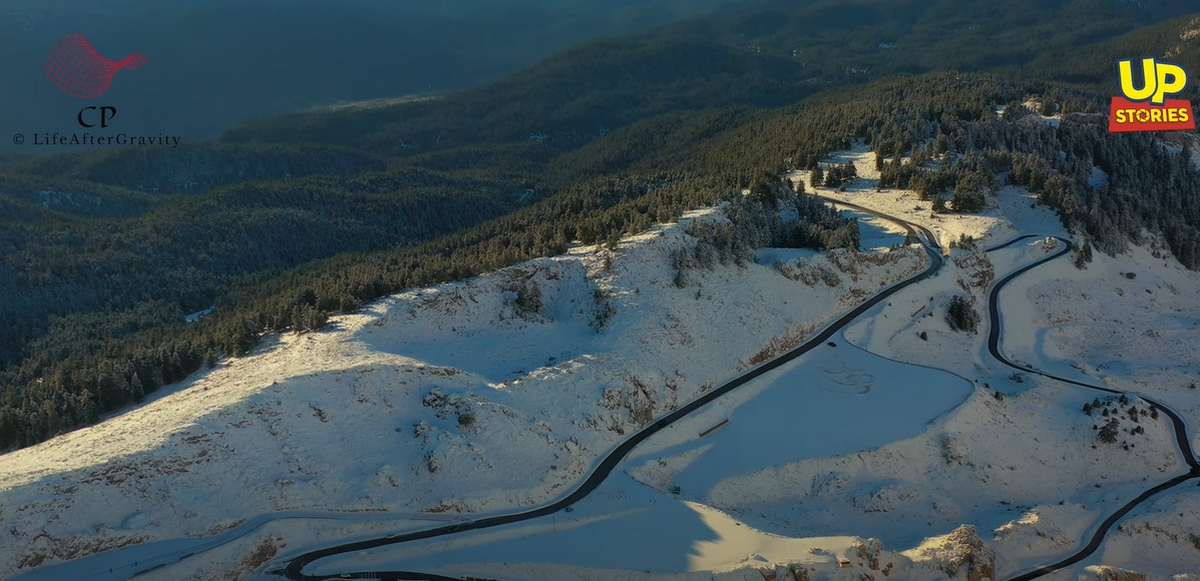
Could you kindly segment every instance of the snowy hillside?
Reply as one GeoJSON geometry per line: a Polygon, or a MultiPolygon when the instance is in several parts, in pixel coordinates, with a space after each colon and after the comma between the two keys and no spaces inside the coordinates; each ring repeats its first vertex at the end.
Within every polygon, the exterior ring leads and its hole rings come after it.
{"type": "MultiPolygon", "coordinates": [[[[402,294],[373,304],[361,313],[339,318],[322,333],[279,336],[250,357],[231,360],[131,411],[103,423],[0,458],[0,524],[11,538],[0,547],[0,574],[6,575],[113,547],[176,537],[215,534],[257,514],[291,510],[378,511],[404,517],[452,513],[490,513],[544,502],[569,490],[596,459],[630,430],[801,339],[812,330],[877,289],[925,267],[925,255],[917,248],[902,249],[859,267],[857,257],[843,252],[830,257],[799,251],[764,251],[761,263],[696,272],[686,289],[673,285],[668,254],[689,240],[683,230],[689,220],[722,219],[719,211],[707,211],[624,242],[609,262],[595,248],[579,248],[562,257],[537,261],[459,283],[402,294]],[[781,257],[795,276],[788,279],[771,265],[781,257]],[[541,308],[526,297],[536,286],[541,308]]],[[[305,543],[312,538],[287,533],[281,544],[305,543]]]]}
{"type": "MultiPolygon", "coordinates": [[[[33,581],[71,572],[125,580],[114,552],[48,569],[59,562],[130,544],[147,554],[195,555],[138,579],[247,579],[308,549],[541,506],[570,492],[608,451],[637,429],[735,376],[804,342],[814,331],[877,291],[925,268],[927,257],[892,223],[860,215],[863,252],[760,249],[750,264],[691,271],[681,287],[673,273],[671,252],[693,246],[689,222],[726,220],[720,209],[709,209],[621,242],[617,251],[588,247],[452,284],[399,294],[337,319],[323,332],[274,337],[250,357],[230,360],[127,413],[0,459],[0,574],[33,581]]],[[[832,160],[856,162],[859,179],[840,191],[819,187],[818,195],[874,209],[928,227],[947,249],[942,272],[887,297],[829,341],[704,408],[639,445],[600,487],[566,513],[515,525],[343,555],[312,566],[329,574],[371,566],[520,580],[594,579],[839,581],[1001,579],[1072,555],[1106,516],[1150,487],[1187,471],[1167,419],[1135,395],[1126,400],[1004,367],[986,350],[988,292],[1006,274],[1061,250],[1062,223],[1023,188],[1003,188],[979,215],[934,214],[912,191],[876,190],[872,153],[859,147],[832,160]],[[975,332],[950,329],[947,305],[960,295],[981,320],[975,332]],[[994,251],[987,250],[1025,234],[1037,235],[994,251]],[[1107,424],[1116,438],[1100,440],[1107,424]]],[[[1084,270],[1063,256],[1018,277],[999,294],[1004,354],[1050,373],[1150,396],[1183,413],[1195,445],[1200,385],[1200,274],[1184,270],[1154,243],[1113,258],[1097,254],[1084,270]]],[[[1200,507],[1190,482],[1139,507],[1114,527],[1096,555],[1047,579],[1140,579],[1112,568],[1136,571],[1152,581],[1195,579],[1200,569],[1200,507]]]]}
{"type": "MultiPolygon", "coordinates": [[[[930,216],[912,191],[874,191],[869,180],[876,177],[869,154],[862,150],[846,153],[836,161],[854,160],[866,182],[848,192],[820,191],[823,196],[848,200],[928,226],[947,244],[964,235],[982,241],[971,248],[954,248],[944,274],[891,297],[891,317],[863,318],[846,330],[846,338],[876,354],[953,371],[1008,396],[1000,401],[981,392],[918,438],[857,457],[781,466],[773,479],[841,475],[849,491],[892,491],[887,511],[865,513],[862,528],[884,536],[890,528],[902,547],[922,526],[906,520],[908,507],[926,505],[931,524],[949,512],[948,523],[967,522],[994,527],[992,542],[1000,558],[999,574],[1015,573],[1075,545],[1098,515],[1113,511],[1095,505],[1097,486],[1110,493],[1126,482],[1128,491],[1113,496],[1127,499],[1150,484],[1187,470],[1174,454],[1169,427],[1162,419],[1141,426],[1146,434],[1128,435],[1134,424],[1124,421],[1120,440],[1132,443],[1131,449],[1096,444],[1092,427],[1103,419],[1078,412],[1098,394],[1032,376],[1013,373],[986,355],[984,331],[966,341],[944,323],[946,298],[954,293],[970,295],[982,317],[990,282],[1060,248],[1055,241],[1031,240],[991,253],[982,250],[1025,233],[1067,236],[1057,218],[1021,187],[1000,189],[992,206],[977,216],[930,216]],[[957,463],[978,464],[980,457],[1003,467],[974,479],[957,463]],[[939,453],[954,470],[934,470],[939,453]],[[895,502],[895,490],[919,491],[895,502]]],[[[1188,421],[1194,447],[1200,444],[1195,421],[1200,413],[1200,373],[1200,273],[1183,269],[1158,240],[1113,258],[1100,253],[1081,271],[1066,256],[1016,278],[1000,295],[1004,321],[1002,347],[1010,358],[1056,374],[1149,396],[1176,408],[1188,421]]],[[[1089,562],[1135,570],[1157,580],[1197,578],[1200,573],[1200,538],[1193,523],[1200,522],[1200,505],[1188,500],[1195,485],[1187,482],[1178,492],[1169,492],[1129,517],[1089,562]]],[[[807,490],[787,504],[802,512],[785,518],[779,511],[763,511],[742,488],[735,506],[810,526],[821,519],[824,502],[812,506],[807,490]]],[[[823,513],[844,519],[855,512],[845,507],[823,513]]],[[[837,501],[852,504],[858,497],[851,495],[837,501]]]]}

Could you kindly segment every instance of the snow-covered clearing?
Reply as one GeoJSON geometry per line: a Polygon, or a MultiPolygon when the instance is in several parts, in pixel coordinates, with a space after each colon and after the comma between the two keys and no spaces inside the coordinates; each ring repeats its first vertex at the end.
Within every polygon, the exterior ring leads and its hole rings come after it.
{"type": "Polygon", "coordinates": [[[1098,555],[1091,562],[1137,571],[1148,575],[1148,581],[1184,581],[1200,579],[1200,570],[1197,566],[1200,552],[1200,529],[1196,523],[1200,522],[1200,496],[1195,486],[1190,483],[1165,493],[1150,502],[1124,521],[1108,538],[1098,555]],[[1179,574],[1183,572],[1191,573],[1190,576],[1179,574]]]}
{"type": "MultiPolygon", "coordinates": [[[[952,332],[944,321],[949,297],[958,293],[970,297],[985,322],[986,292],[995,279],[1060,249],[1054,240],[1030,239],[988,254],[980,250],[1028,233],[1068,236],[1057,217],[1023,188],[1004,187],[980,216],[932,215],[912,191],[876,191],[873,155],[863,147],[836,158],[834,162],[854,161],[862,178],[841,192],[819,187],[818,194],[869,207],[930,227],[946,246],[964,234],[982,242],[971,249],[953,248],[943,274],[889,297],[892,308],[879,307],[844,330],[846,339],[879,355],[947,370],[972,378],[1008,396],[1002,401],[982,396],[953,411],[950,418],[913,441],[883,448],[899,455],[905,446],[924,445],[926,453],[904,452],[910,462],[924,462],[946,440],[963,447],[951,455],[988,458],[992,465],[1014,466],[1015,471],[986,471],[990,482],[970,484],[971,500],[979,505],[948,519],[948,523],[972,522],[984,529],[1009,517],[1002,511],[989,512],[986,499],[1030,506],[1010,523],[996,525],[993,541],[1001,574],[1052,561],[1065,553],[1119,501],[1185,470],[1170,443],[1171,433],[1164,419],[1138,423],[1146,434],[1128,434],[1136,425],[1124,417],[1120,437],[1134,447],[1097,444],[1088,432],[1104,418],[1083,416],[1079,409],[1099,394],[1012,372],[986,355],[986,327],[973,336],[952,332]],[[980,429],[979,400],[991,407],[1036,405],[999,420],[1004,427],[980,429]],[[1018,485],[1005,478],[1025,465],[1030,474],[1022,483],[1026,501],[990,496],[1018,485]],[[1122,490],[1100,511],[1086,488],[1100,483],[1105,491],[1122,490]],[[1036,527],[1029,524],[1028,510],[1037,512],[1036,527]],[[1111,486],[1114,478],[1129,484],[1124,488],[1111,486]]],[[[1001,346],[1010,358],[1062,376],[1142,393],[1171,405],[1184,415],[1195,446],[1200,444],[1196,420],[1200,415],[1200,387],[1200,273],[1186,271],[1157,243],[1150,247],[1134,247],[1117,258],[1097,253],[1085,271],[1075,267],[1068,255],[1029,271],[1008,285],[999,297],[1004,323],[1001,346]]],[[[1162,576],[1200,572],[1200,548],[1181,541],[1160,545],[1147,541],[1135,552],[1092,559],[1083,565],[1105,563],[1162,576]]],[[[815,535],[831,529],[811,526],[823,509],[831,527],[852,520],[853,508],[806,500],[767,507],[747,505],[745,510],[800,524],[815,535]]],[[[850,490],[871,489],[872,478],[881,481],[879,489],[911,487],[925,497],[935,490],[957,492],[967,487],[921,473],[894,481],[894,466],[858,469],[870,475],[847,484],[850,490]]],[[[903,547],[906,534],[922,531],[917,514],[897,517],[882,513],[860,528],[888,541],[888,526],[874,521],[898,518],[894,537],[903,547]]],[[[1196,532],[1177,512],[1157,525],[1163,538],[1189,539],[1196,532]]],[[[956,493],[936,504],[931,523],[945,506],[964,507],[956,493]]],[[[731,497],[746,498],[745,490],[733,485],[731,497]]],[[[857,457],[832,460],[862,466],[857,457]]],[[[807,468],[815,483],[818,467],[807,468]]],[[[842,527],[840,533],[864,534],[842,527]]],[[[1127,526],[1125,536],[1139,535],[1127,526]]],[[[807,180],[805,171],[794,177],[807,180]]]]}
{"type": "MultiPolygon", "coordinates": [[[[1060,221],[1049,209],[1036,203],[1036,197],[1023,188],[1007,187],[1001,189],[989,205],[980,214],[934,214],[930,202],[921,200],[916,192],[891,188],[877,190],[880,173],[875,167],[874,155],[867,146],[860,146],[831,156],[830,163],[854,162],[859,178],[845,186],[843,191],[822,187],[813,189],[809,184],[809,171],[795,171],[788,174],[790,179],[803,182],[807,190],[826,198],[851,202],[928,228],[938,235],[939,242],[944,248],[964,235],[976,238],[988,246],[1009,240],[1021,234],[1033,233],[1067,235],[1060,221]]],[[[864,248],[868,237],[864,234],[864,248]]]]}
{"type": "Polygon", "coordinates": [[[1114,258],[1098,253],[1086,270],[1054,271],[1018,279],[1003,291],[1002,300],[1007,304],[1023,304],[1026,308],[1005,311],[1005,348],[1010,355],[1053,369],[1057,373],[1068,374],[1154,397],[1182,412],[1189,424],[1194,446],[1200,445],[1196,435],[1196,418],[1200,417],[1200,337],[1200,274],[1181,268],[1175,260],[1165,258],[1165,251],[1133,246],[1126,255],[1114,258]]]}
{"type": "Polygon", "coordinates": [[[724,514],[707,507],[666,497],[625,477],[613,477],[582,502],[571,512],[446,539],[419,542],[358,554],[327,559],[311,567],[316,574],[350,570],[381,570],[402,569],[447,574],[481,574],[486,567],[506,578],[523,579],[525,575],[500,573],[508,568],[545,562],[566,563],[582,568],[648,572],[663,575],[702,571],[728,571],[794,557],[815,564],[830,562],[834,554],[846,550],[857,541],[848,537],[820,539],[788,539],[753,530],[724,514]]]}
{"type": "MultiPolygon", "coordinates": [[[[723,488],[733,479],[781,465],[812,459],[839,457],[876,448],[923,433],[928,423],[961,403],[973,389],[969,381],[937,370],[892,362],[843,343],[839,347],[821,346],[781,368],[766,375],[724,401],[710,407],[717,408],[674,426],[664,438],[655,437],[639,448],[638,454],[691,457],[691,452],[702,447],[704,451],[670,479],[670,485],[680,486],[684,496],[704,502],[714,490],[723,488]],[[712,434],[695,440],[707,427],[727,419],[728,423],[712,434]]],[[[641,470],[653,470],[657,462],[648,462],[641,470]]],[[[668,486],[659,480],[657,488],[666,492],[668,486]]]]}

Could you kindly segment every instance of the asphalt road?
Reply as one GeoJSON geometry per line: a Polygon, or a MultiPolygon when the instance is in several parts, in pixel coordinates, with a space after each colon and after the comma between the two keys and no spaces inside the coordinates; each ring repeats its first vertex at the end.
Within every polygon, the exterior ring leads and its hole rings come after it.
{"type": "MultiPolygon", "coordinates": [[[[290,561],[282,570],[272,572],[296,581],[313,581],[339,577],[323,575],[307,575],[303,571],[308,564],[330,556],[367,550],[391,545],[520,522],[552,514],[575,504],[599,486],[631,451],[648,438],[726,394],[824,344],[846,325],[896,292],[936,274],[944,264],[934,236],[921,227],[930,242],[924,246],[930,261],[926,270],[883,290],[826,326],[818,335],[792,350],[741,375],[651,423],[613,449],[575,491],[558,501],[540,508],[524,512],[481,519],[429,530],[332,546],[303,554],[290,561]]],[[[396,571],[348,572],[349,578],[389,580],[398,579],[425,579],[433,581],[462,580],[424,573],[396,571]]],[[[897,218],[851,204],[836,202],[841,205],[872,214],[903,226],[914,238],[918,238],[914,226],[897,218]]]]}
{"type": "MultiPolygon", "coordinates": [[[[929,267],[921,273],[885,289],[828,325],[818,335],[794,349],[743,374],[650,424],[620,444],[604,458],[588,478],[570,495],[547,506],[524,512],[481,519],[429,530],[332,546],[300,555],[275,572],[295,581],[314,581],[333,578],[396,580],[461,581],[461,579],[434,574],[403,571],[362,571],[331,576],[304,574],[304,568],[315,561],[328,557],[402,543],[510,524],[549,515],[564,509],[582,499],[599,486],[634,448],[651,436],[726,394],[789,362],[826,342],[845,326],[874,306],[900,290],[936,274],[944,264],[937,238],[928,229],[855,204],[831,200],[838,205],[892,221],[904,227],[912,238],[921,240],[930,259],[929,267]]],[[[1163,412],[1172,422],[1178,448],[1190,468],[1189,472],[1153,487],[1124,505],[1103,521],[1087,544],[1074,554],[1058,562],[1012,577],[1007,581],[1029,581],[1068,567],[1092,555],[1101,545],[1112,526],[1134,508],[1151,497],[1200,475],[1200,463],[1193,452],[1184,422],[1175,410],[1144,396],[1138,396],[1163,412]]],[[[1064,249],[1010,273],[993,286],[988,295],[989,325],[988,350],[999,362],[1018,370],[1109,394],[1120,394],[1124,392],[1052,375],[1011,361],[1004,356],[999,347],[1001,330],[998,298],[1003,287],[1021,274],[1069,253],[1074,247],[1069,240],[1056,237],[1064,249]]],[[[1040,235],[1026,235],[988,249],[992,252],[1040,235]]]]}
{"type": "MultiPolygon", "coordinates": [[[[857,211],[874,215],[877,217],[891,221],[900,225],[906,230],[909,238],[920,242],[924,245],[940,251],[942,248],[937,238],[932,231],[925,227],[917,224],[912,224],[898,218],[855,204],[813,194],[814,197],[818,197],[838,206],[842,206],[857,211]],[[924,240],[918,235],[918,231],[924,235],[924,240]]],[[[1015,240],[1005,244],[1011,244],[1016,242],[1015,240]]]]}
{"type": "MultiPolygon", "coordinates": [[[[1093,534],[1089,542],[1076,553],[1054,564],[1041,567],[1008,579],[1008,581],[1027,581],[1041,577],[1075,564],[1092,555],[1101,545],[1112,526],[1138,505],[1159,493],[1200,476],[1200,464],[1197,460],[1188,437],[1185,424],[1177,412],[1161,403],[1147,397],[1138,395],[1143,400],[1154,406],[1171,420],[1178,449],[1191,470],[1186,473],[1154,487],[1128,502],[1103,521],[1093,534]]],[[[1073,248],[1072,243],[1068,240],[1055,236],[1063,248],[1059,251],[1012,272],[993,286],[988,296],[989,324],[988,350],[993,357],[1003,364],[1018,370],[1108,394],[1124,394],[1120,391],[1056,376],[1011,361],[1000,350],[1001,327],[998,302],[1000,292],[1004,286],[1023,273],[1070,253],[1073,248]]],[[[1031,238],[1042,238],[1038,235],[1026,235],[986,250],[991,252],[1031,238]]]]}

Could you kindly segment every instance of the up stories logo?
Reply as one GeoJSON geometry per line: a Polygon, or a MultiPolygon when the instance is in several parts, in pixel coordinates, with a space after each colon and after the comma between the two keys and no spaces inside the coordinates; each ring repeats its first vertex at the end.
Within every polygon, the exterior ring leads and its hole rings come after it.
{"type": "Polygon", "coordinates": [[[1169,99],[1165,97],[1181,93],[1187,86],[1187,75],[1183,68],[1175,64],[1158,62],[1153,58],[1143,58],[1141,64],[1142,76],[1140,89],[1136,84],[1131,58],[1120,60],[1117,64],[1121,90],[1123,97],[1116,96],[1112,98],[1109,120],[1109,133],[1195,130],[1196,126],[1190,101],[1180,99],[1169,99]]]}

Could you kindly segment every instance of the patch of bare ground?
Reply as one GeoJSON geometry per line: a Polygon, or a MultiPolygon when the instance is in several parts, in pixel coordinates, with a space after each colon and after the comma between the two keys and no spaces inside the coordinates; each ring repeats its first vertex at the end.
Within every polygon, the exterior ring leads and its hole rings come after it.
{"type": "Polygon", "coordinates": [[[119,485],[130,479],[137,481],[146,480],[164,474],[186,473],[192,465],[213,461],[209,450],[205,449],[198,452],[190,458],[148,458],[136,460],[120,460],[111,462],[100,468],[91,471],[80,481],[83,485],[102,482],[112,485],[119,485]]]}
{"type": "Polygon", "coordinates": [[[245,522],[245,518],[218,524],[192,536],[198,537],[211,536],[219,534],[237,527],[241,525],[245,522]]]}
{"type": "MultiPolygon", "coordinates": [[[[809,323],[807,324],[793,324],[783,335],[772,338],[766,347],[753,355],[749,361],[749,366],[754,366],[769,360],[798,346],[816,328],[815,324],[809,323]]],[[[748,366],[739,365],[740,369],[748,366]]]]}
{"type": "Polygon", "coordinates": [[[281,536],[274,535],[260,540],[253,551],[241,559],[237,564],[231,578],[235,581],[240,581],[251,576],[278,553],[279,548],[283,547],[281,536]]]}
{"type": "MultiPolygon", "coordinates": [[[[1100,566],[1098,567],[1089,567],[1088,572],[1094,574],[1097,581],[1146,581],[1147,576],[1144,574],[1108,566],[1100,566]]],[[[1081,575],[1080,579],[1085,579],[1081,575]]]]}
{"type": "Polygon", "coordinates": [[[870,291],[858,288],[853,288],[844,293],[840,298],[841,303],[845,305],[849,305],[861,303],[871,295],[870,291]]]}
{"type": "Polygon", "coordinates": [[[444,502],[436,506],[423,510],[423,512],[430,513],[442,513],[453,512],[457,513],[472,512],[463,502],[444,502]]]}
{"type": "Polygon", "coordinates": [[[917,253],[921,252],[918,247],[910,246],[890,252],[877,253],[838,249],[829,251],[824,255],[838,270],[850,276],[851,280],[858,282],[860,278],[866,271],[868,267],[880,267],[899,263],[912,257],[917,253]]]}
{"type": "Polygon", "coordinates": [[[127,546],[145,542],[150,538],[144,535],[106,536],[102,537],[90,536],[73,536],[58,538],[43,533],[34,539],[32,552],[20,558],[17,565],[18,569],[26,569],[39,566],[48,559],[65,561],[82,557],[127,546]]]}
{"type": "Polygon", "coordinates": [[[365,507],[360,507],[345,509],[344,512],[353,513],[376,512],[388,512],[388,508],[381,506],[363,506],[365,507]]]}
{"type": "Polygon", "coordinates": [[[972,253],[955,256],[952,260],[962,273],[958,281],[959,286],[965,291],[970,292],[975,289],[981,292],[985,290],[994,277],[994,268],[988,257],[981,252],[972,252],[972,253]]]}

